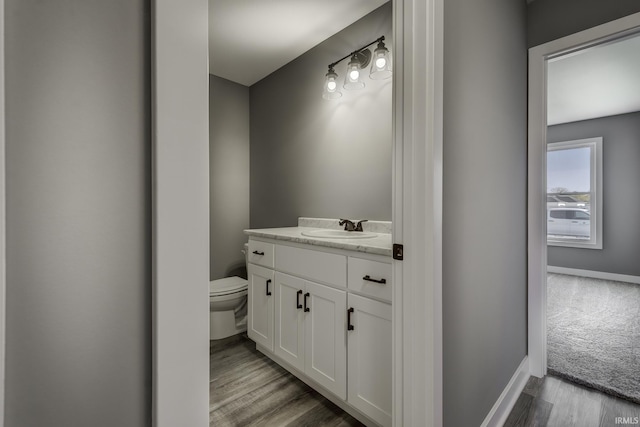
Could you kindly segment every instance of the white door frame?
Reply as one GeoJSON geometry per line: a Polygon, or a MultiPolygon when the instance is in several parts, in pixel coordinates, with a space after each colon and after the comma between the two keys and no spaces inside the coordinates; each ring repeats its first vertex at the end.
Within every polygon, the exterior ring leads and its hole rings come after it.
{"type": "Polygon", "coordinates": [[[546,134],[547,128],[546,61],[564,55],[616,39],[640,30],[640,12],[632,15],[591,28],[529,49],[528,130],[528,296],[528,352],[531,374],[541,378],[547,374],[547,349],[546,316],[547,293],[546,288],[547,263],[546,226],[546,134]]]}
{"type": "Polygon", "coordinates": [[[394,146],[393,169],[393,241],[404,245],[404,261],[393,261],[394,283],[402,286],[394,286],[393,301],[393,426],[443,426],[442,350],[442,209],[443,37],[443,0],[396,0],[394,4],[394,146]]]}
{"type": "Polygon", "coordinates": [[[209,422],[209,305],[208,300],[209,278],[209,202],[208,81],[208,0],[153,0],[152,5],[152,166],[153,171],[152,208],[152,281],[152,389],[152,424],[157,427],[191,426],[206,427],[209,422]]]}
{"type": "MultiPolygon", "coordinates": [[[[208,4],[207,0],[154,0],[152,4],[153,220],[153,385],[152,418],[155,427],[182,425],[208,427],[208,387],[209,371],[208,348],[208,147],[208,4]]],[[[393,322],[394,425],[442,426],[442,273],[441,269],[442,161],[443,0],[395,0],[394,5],[394,54],[396,59],[394,81],[393,228],[394,241],[404,245],[404,261],[393,261],[394,281],[403,285],[394,287],[393,322]]],[[[4,0],[0,0],[0,427],[4,419],[5,220],[4,43],[4,0]]]]}

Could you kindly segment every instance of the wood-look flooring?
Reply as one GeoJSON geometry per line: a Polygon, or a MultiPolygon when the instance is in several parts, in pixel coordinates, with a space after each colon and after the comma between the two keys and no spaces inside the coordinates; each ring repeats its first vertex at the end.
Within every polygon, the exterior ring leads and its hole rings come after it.
{"type": "Polygon", "coordinates": [[[543,379],[531,377],[504,425],[506,427],[611,427],[625,425],[640,425],[640,406],[567,381],[553,376],[548,376],[543,379]]]}
{"type": "MultiPolygon", "coordinates": [[[[242,334],[212,343],[210,349],[210,427],[262,426],[267,427],[333,426],[338,427],[359,426],[363,425],[264,355],[255,349],[255,343],[242,334]]],[[[615,427],[622,425],[640,425],[640,406],[552,376],[541,379],[531,377],[504,425],[506,427],[615,427]]]]}
{"type": "Polygon", "coordinates": [[[222,340],[212,341],[210,348],[210,427],[262,426],[269,427],[289,426],[293,427],[308,426],[333,426],[337,427],[364,426],[360,422],[339,408],[274,362],[256,350],[255,343],[247,338],[244,333],[222,340]]]}

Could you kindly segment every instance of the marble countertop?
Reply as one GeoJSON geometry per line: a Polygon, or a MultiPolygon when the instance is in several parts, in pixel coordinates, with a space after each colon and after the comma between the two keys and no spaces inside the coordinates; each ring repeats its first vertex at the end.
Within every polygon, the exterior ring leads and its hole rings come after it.
{"type": "Polygon", "coordinates": [[[298,227],[269,228],[265,229],[252,229],[244,230],[245,235],[278,240],[334,248],[381,255],[388,256],[392,256],[392,241],[390,233],[375,233],[376,237],[360,239],[320,238],[305,236],[301,232],[321,229],[330,227],[298,227]]]}

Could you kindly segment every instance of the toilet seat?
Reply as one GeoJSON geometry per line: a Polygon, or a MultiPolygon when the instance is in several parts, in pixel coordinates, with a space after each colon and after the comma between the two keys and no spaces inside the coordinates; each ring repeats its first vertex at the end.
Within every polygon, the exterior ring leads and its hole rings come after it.
{"type": "Polygon", "coordinates": [[[210,281],[210,297],[215,297],[231,295],[239,293],[246,292],[248,285],[247,280],[237,276],[236,276],[210,281]]]}

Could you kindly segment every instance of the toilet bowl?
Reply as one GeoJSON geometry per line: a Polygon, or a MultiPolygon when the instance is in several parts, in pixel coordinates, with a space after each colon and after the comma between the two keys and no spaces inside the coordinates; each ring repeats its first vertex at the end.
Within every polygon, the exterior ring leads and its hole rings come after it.
{"type": "MultiPolygon", "coordinates": [[[[216,340],[226,338],[246,331],[246,310],[248,287],[247,280],[237,276],[210,281],[210,290],[209,294],[210,310],[210,340],[216,340]]],[[[245,243],[245,254],[247,249],[245,243]]]]}
{"type": "Polygon", "coordinates": [[[210,340],[215,340],[225,338],[246,331],[246,321],[236,320],[236,312],[241,309],[246,305],[247,293],[247,280],[236,276],[210,281],[210,340]]]}

